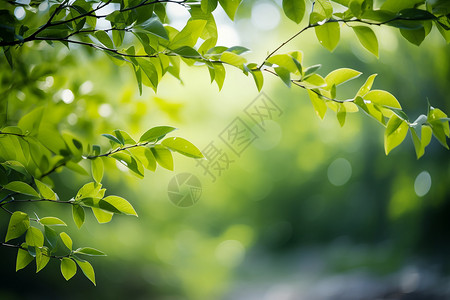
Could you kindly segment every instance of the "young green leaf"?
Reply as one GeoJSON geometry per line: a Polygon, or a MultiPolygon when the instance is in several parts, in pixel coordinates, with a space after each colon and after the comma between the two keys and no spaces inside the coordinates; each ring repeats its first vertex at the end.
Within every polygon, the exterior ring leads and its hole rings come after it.
{"type": "Polygon", "coordinates": [[[65,222],[64,222],[58,218],[54,217],[43,217],[45,218],[41,218],[39,221],[42,225],[53,226],[67,226],[65,222]]]}
{"type": "Polygon", "coordinates": [[[155,142],[161,139],[167,134],[175,130],[176,130],[176,128],[169,126],[158,126],[152,128],[147,131],[141,136],[139,141],[140,143],[145,142],[155,142]]]}
{"type": "Polygon", "coordinates": [[[101,135],[107,138],[113,142],[120,145],[124,145],[124,143],[123,143],[116,137],[110,134],[103,134],[101,135]]]}
{"type": "Polygon", "coordinates": [[[336,22],[331,22],[318,26],[316,26],[315,29],[316,35],[318,39],[319,43],[331,52],[335,49],[340,39],[340,27],[338,23],[336,22]]]}
{"type": "Polygon", "coordinates": [[[242,0],[219,0],[219,2],[222,7],[225,11],[228,16],[231,20],[234,20],[234,17],[237,9],[239,5],[242,0]]]}
{"type": "Polygon", "coordinates": [[[48,263],[50,259],[51,258],[47,255],[45,248],[42,251],[38,248],[36,248],[36,273],[37,273],[45,267],[48,263]]]}
{"type": "MultiPolygon", "coordinates": [[[[28,251],[19,248],[18,251],[16,261],[16,272],[21,269],[22,269],[28,265],[32,260],[33,262],[34,257],[29,254],[28,251]]],[[[22,244],[23,247],[26,244],[22,244]]]]}
{"type": "Polygon", "coordinates": [[[305,2],[304,0],[283,0],[282,2],[283,10],[286,16],[293,21],[298,24],[302,21],[305,11],[306,7],[305,2]]]}
{"type": "Polygon", "coordinates": [[[64,278],[67,280],[71,279],[76,273],[77,269],[76,264],[73,260],[69,258],[63,257],[61,261],[61,265],[60,266],[61,272],[64,278]]]}
{"type": "Polygon", "coordinates": [[[112,218],[114,213],[100,209],[95,207],[91,207],[92,211],[93,212],[95,217],[100,224],[102,224],[110,222],[112,218]]]}
{"type": "Polygon", "coordinates": [[[140,178],[144,178],[144,169],[141,162],[136,160],[136,159],[129,154],[123,152],[119,152],[112,155],[111,156],[124,165],[134,173],[134,174],[140,178]]]}
{"type": "Polygon", "coordinates": [[[364,26],[354,26],[356,27],[352,27],[359,40],[363,47],[373,54],[377,57],[378,57],[378,41],[376,36],[372,29],[368,27],[364,26]]]}
{"type": "Polygon", "coordinates": [[[405,138],[408,132],[409,127],[406,122],[395,115],[394,114],[387,124],[387,125],[384,137],[384,142],[386,155],[388,155],[390,151],[396,147],[401,144],[401,143],[405,138]]]}
{"type": "Polygon", "coordinates": [[[161,144],[172,150],[177,152],[183,155],[194,158],[202,158],[204,157],[200,150],[191,143],[188,141],[182,138],[178,137],[169,137],[171,138],[167,138],[161,142],[161,144]]]}
{"type": "Polygon", "coordinates": [[[338,86],[348,81],[359,77],[362,73],[358,71],[352,69],[346,68],[341,68],[335,70],[331,72],[325,77],[325,81],[326,81],[328,87],[330,87],[334,85],[338,86]]]}
{"type": "Polygon", "coordinates": [[[114,47],[113,43],[109,36],[108,35],[105,31],[96,31],[94,34],[97,39],[105,46],[108,48],[113,49],[114,47]]]}
{"type": "Polygon", "coordinates": [[[341,103],[339,103],[337,113],[337,118],[341,127],[343,127],[345,123],[346,115],[346,111],[345,106],[341,103]]]}
{"type": "Polygon", "coordinates": [[[317,115],[320,119],[323,119],[327,110],[327,107],[324,100],[320,98],[317,94],[310,90],[307,90],[309,96],[313,105],[315,111],[317,115]]]}
{"type": "Polygon", "coordinates": [[[42,182],[37,179],[35,179],[35,183],[39,191],[39,192],[43,198],[56,201],[58,199],[56,193],[48,186],[42,182]]]}
{"type": "Polygon", "coordinates": [[[64,232],[62,232],[61,234],[60,232],[60,237],[66,247],[70,250],[72,250],[73,244],[72,240],[68,234],[64,232]]]}
{"type": "Polygon", "coordinates": [[[32,196],[39,198],[40,198],[40,196],[31,186],[24,182],[20,181],[14,181],[7,184],[3,187],[4,189],[8,190],[22,194],[32,196]]]}
{"type": "Polygon", "coordinates": [[[146,169],[153,171],[157,170],[156,169],[156,161],[151,151],[148,147],[137,147],[129,149],[129,150],[135,158],[139,160],[143,165],[146,169]]]}
{"type": "Polygon", "coordinates": [[[30,226],[29,218],[27,214],[23,212],[17,211],[15,211],[11,216],[5,240],[5,242],[7,242],[12,239],[19,237],[25,233],[28,229],[30,226]]]}
{"type": "Polygon", "coordinates": [[[290,71],[283,67],[275,67],[274,70],[279,77],[287,87],[291,87],[291,84],[290,71]]]}
{"type": "Polygon", "coordinates": [[[380,90],[375,90],[368,92],[364,97],[365,100],[368,100],[377,105],[384,106],[382,107],[401,109],[401,107],[398,101],[393,95],[386,91],[380,90]]]}
{"type": "Polygon", "coordinates": [[[355,100],[359,95],[359,97],[363,97],[371,90],[374,80],[377,75],[378,74],[371,74],[373,75],[369,76],[365,83],[361,87],[355,97],[355,100]]]}
{"type": "Polygon", "coordinates": [[[173,171],[173,157],[171,152],[166,148],[160,145],[155,145],[154,147],[150,148],[158,164],[162,167],[169,170],[173,171]]]}
{"type": "Polygon", "coordinates": [[[32,246],[38,247],[42,247],[44,243],[44,237],[42,231],[37,228],[33,227],[29,227],[26,234],[25,239],[27,245],[32,246]]]}
{"type": "Polygon", "coordinates": [[[83,224],[85,220],[85,215],[84,208],[81,206],[77,204],[73,204],[75,205],[72,205],[72,212],[74,221],[77,227],[80,228],[83,224]]]}
{"type": "Polygon", "coordinates": [[[89,262],[80,260],[81,259],[76,259],[76,261],[78,265],[81,269],[86,277],[95,285],[96,285],[95,278],[95,274],[94,270],[92,266],[89,262]]]}
{"type": "Polygon", "coordinates": [[[87,247],[82,247],[84,248],[80,248],[74,251],[74,254],[81,254],[91,256],[105,256],[107,255],[103,252],[93,248],[87,247]]]}
{"type": "Polygon", "coordinates": [[[258,90],[258,92],[260,92],[263,86],[264,80],[264,78],[262,74],[261,70],[251,70],[251,73],[253,77],[258,90]]]}
{"type": "Polygon", "coordinates": [[[128,201],[123,198],[116,196],[109,196],[99,201],[99,208],[109,210],[109,206],[104,206],[105,202],[117,210],[119,212],[124,214],[137,216],[137,214],[133,207],[128,201]]]}
{"type": "Polygon", "coordinates": [[[103,161],[101,157],[97,157],[99,158],[92,159],[91,162],[91,170],[93,178],[96,181],[94,182],[100,183],[103,177],[104,172],[104,168],[103,161]]]}

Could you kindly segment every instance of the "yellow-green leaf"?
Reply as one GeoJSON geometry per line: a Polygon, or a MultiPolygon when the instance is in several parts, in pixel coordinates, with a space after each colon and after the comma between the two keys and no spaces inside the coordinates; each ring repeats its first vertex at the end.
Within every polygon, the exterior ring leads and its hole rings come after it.
{"type": "Polygon", "coordinates": [[[6,242],[12,239],[19,237],[25,233],[28,229],[30,226],[29,218],[27,214],[19,211],[15,211],[11,216],[6,236],[5,241],[6,242]]]}
{"type": "Polygon", "coordinates": [[[394,114],[387,124],[387,125],[384,137],[385,153],[388,154],[393,149],[402,143],[406,136],[409,128],[408,124],[406,122],[395,115],[394,114]]]}
{"type": "Polygon", "coordinates": [[[76,264],[72,259],[64,257],[65,258],[62,258],[60,267],[63,277],[67,280],[71,279],[76,273],[77,269],[76,264]]]}
{"type": "Polygon", "coordinates": [[[310,90],[307,91],[313,105],[314,109],[316,113],[319,118],[323,119],[327,110],[327,107],[324,100],[320,98],[317,94],[310,90]]]}
{"type": "Polygon", "coordinates": [[[375,90],[368,92],[364,97],[365,100],[369,100],[371,103],[385,107],[392,108],[401,109],[401,106],[397,99],[391,94],[389,92],[381,90],[375,90]]]}
{"type": "Polygon", "coordinates": [[[318,26],[316,26],[315,29],[316,35],[321,45],[323,46],[331,52],[335,49],[340,39],[340,28],[338,23],[336,22],[331,22],[318,26]]]}
{"type": "Polygon", "coordinates": [[[36,196],[34,197],[40,198],[40,196],[31,186],[24,182],[20,181],[14,181],[5,185],[3,188],[8,190],[13,191],[18,193],[27,195],[32,196],[36,196]]]}
{"type": "Polygon", "coordinates": [[[376,36],[372,29],[368,27],[364,26],[354,26],[356,27],[352,27],[359,40],[363,47],[373,54],[377,57],[378,57],[378,41],[376,36]]]}
{"type": "Polygon", "coordinates": [[[96,182],[100,183],[103,177],[104,172],[104,168],[103,161],[101,157],[99,157],[97,158],[92,160],[91,163],[91,170],[93,178],[96,182]]]}
{"type": "Polygon", "coordinates": [[[95,274],[94,270],[92,266],[89,262],[85,261],[82,261],[78,259],[76,259],[76,261],[78,265],[81,269],[86,277],[95,285],[96,285],[95,278],[95,274]]]}

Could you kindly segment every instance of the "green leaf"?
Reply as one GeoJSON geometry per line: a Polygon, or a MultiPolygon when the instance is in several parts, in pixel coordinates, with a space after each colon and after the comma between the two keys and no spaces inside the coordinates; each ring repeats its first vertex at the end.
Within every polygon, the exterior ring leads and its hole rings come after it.
{"type": "Polygon", "coordinates": [[[411,132],[415,149],[417,158],[418,159],[424,155],[425,151],[425,147],[431,142],[432,134],[432,129],[428,126],[421,126],[418,128],[411,128],[411,132]],[[418,134],[417,135],[417,130],[420,130],[420,138],[418,134]]]}
{"type": "Polygon", "coordinates": [[[307,68],[303,71],[303,79],[305,79],[314,74],[320,69],[322,65],[320,64],[316,64],[318,65],[314,65],[307,68]]]}
{"type": "Polygon", "coordinates": [[[290,71],[283,67],[275,67],[274,70],[279,77],[287,87],[291,87],[291,84],[290,71]]]}
{"type": "Polygon", "coordinates": [[[93,207],[91,208],[93,212],[95,217],[100,224],[102,224],[110,222],[113,216],[113,213],[106,211],[103,210],[98,208],[93,207]]]}
{"type": "Polygon", "coordinates": [[[230,52],[225,52],[221,55],[220,60],[223,62],[234,66],[239,68],[243,69],[243,65],[248,61],[245,58],[237,54],[230,52]]]}
{"type": "Polygon", "coordinates": [[[75,199],[78,200],[85,198],[93,197],[94,198],[102,198],[101,191],[101,184],[97,184],[93,182],[91,182],[84,185],[79,190],[76,195],[75,199]]]}
{"type": "Polygon", "coordinates": [[[208,14],[215,10],[217,6],[218,2],[218,0],[201,0],[201,8],[203,12],[208,14]]]}
{"type": "Polygon", "coordinates": [[[103,161],[101,157],[97,157],[99,158],[92,159],[91,162],[91,170],[93,178],[96,181],[94,182],[100,183],[103,177],[104,172],[104,168],[103,161]]]}
{"type": "Polygon", "coordinates": [[[38,248],[36,248],[36,273],[37,273],[45,267],[48,263],[50,259],[50,257],[46,255],[46,250],[41,250],[38,248]]]}
{"type": "Polygon", "coordinates": [[[102,136],[103,136],[115,143],[120,145],[124,145],[124,143],[123,143],[116,137],[110,134],[102,134],[102,136]]]}
{"type": "Polygon", "coordinates": [[[188,141],[180,137],[169,137],[171,138],[167,138],[161,142],[161,144],[172,150],[177,152],[183,155],[194,158],[202,158],[204,157],[200,150],[191,143],[188,141]]]}
{"type": "Polygon", "coordinates": [[[338,105],[337,116],[337,118],[341,127],[343,127],[345,123],[346,115],[346,109],[344,104],[340,103],[338,105]]]}
{"type": "Polygon", "coordinates": [[[378,49],[379,49],[377,37],[371,28],[364,26],[354,26],[356,27],[352,27],[360,42],[363,46],[366,49],[377,57],[378,57],[378,49]]]}
{"type": "Polygon", "coordinates": [[[430,107],[427,118],[428,122],[431,126],[432,131],[434,135],[438,140],[445,148],[449,149],[448,145],[447,144],[446,137],[450,136],[450,132],[449,123],[447,119],[447,115],[439,109],[434,108],[430,107]]]}
{"type": "Polygon", "coordinates": [[[391,108],[401,109],[401,107],[398,101],[393,95],[386,91],[380,90],[375,90],[368,92],[364,97],[365,100],[368,100],[377,105],[380,105],[384,107],[391,108]]]}
{"type": "Polygon", "coordinates": [[[54,217],[43,217],[45,218],[41,218],[39,221],[42,225],[53,226],[67,226],[65,222],[64,222],[58,218],[54,217]]]}
{"type": "Polygon", "coordinates": [[[87,172],[83,167],[76,163],[72,161],[68,161],[65,166],[69,169],[77,173],[82,175],[86,176],[90,175],[87,172]]]}
{"type": "Polygon", "coordinates": [[[420,28],[414,29],[406,29],[400,28],[400,32],[403,37],[411,43],[417,46],[421,46],[420,45],[424,40],[426,36],[426,32],[424,27],[420,28]]]}
{"type": "Polygon", "coordinates": [[[297,66],[294,61],[292,56],[291,56],[287,54],[280,54],[272,56],[266,61],[273,65],[275,65],[286,68],[289,72],[294,73],[298,70],[297,66]]]}
{"type": "Polygon", "coordinates": [[[52,189],[42,182],[37,179],[35,179],[35,183],[40,193],[43,198],[56,201],[58,199],[56,194],[52,189]]]}
{"type": "Polygon", "coordinates": [[[340,28],[338,23],[336,22],[330,22],[324,24],[320,26],[316,26],[315,29],[316,35],[318,39],[319,43],[331,52],[335,49],[340,39],[340,28]]]}
{"type": "Polygon", "coordinates": [[[154,65],[149,61],[142,58],[135,58],[138,63],[141,69],[144,73],[150,82],[153,89],[156,90],[157,86],[158,86],[159,80],[158,73],[154,65]]]}
{"type": "Polygon", "coordinates": [[[355,98],[359,96],[362,97],[366,95],[371,89],[375,78],[378,75],[376,74],[371,74],[373,75],[369,76],[365,83],[361,87],[355,97],[355,98]]]}
{"type": "Polygon", "coordinates": [[[86,277],[95,285],[96,285],[95,278],[95,274],[94,270],[92,266],[89,262],[85,261],[82,261],[78,259],[76,259],[76,261],[78,265],[81,269],[86,277]]]}
{"type": "Polygon", "coordinates": [[[202,33],[207,23],[207,20],[199,19],[192,19],[187,22],[185,27],[173,38],[168,46],[168,48],[172,49],[176,49],[185,46],[194,47],[202,33]]]}
{"type": "Polygon", "coordinates": [[[354,101],[355,104],[361,108],[362,108],[365,113],[379,122],[383,125],[385,125],[384,117],[380,110],[374,104],[370,103],[366,103],[362,97],[358,96],[357,96],[354,101]]]}
{"type": "Polygon", "coordinates": [[[228,16],[231,20],[234,20],[234,17],[237,9],[241,1],[242,0],[219,0],[219,2],[222,7],[225,11],[228,16]]]}
{"type": "Polygon", "coordinates": [[[14,181],[9,183],[3,187],[4,189],[23,194],[31,196],[36,196],[34,197],[40,198],[40,196],[31,186],[24,182],[18,181],[14,181]]]}
{"type": "Polygon", "coordinates": [[[139,142],[153,142],[157,141],[161,139],[167,134],[175,130],[176,130],[176,128],[169,126],[158,126],[150,129],[143,134],[140,138],[139,142]]]}
{"type": "Polygon", "coordinates": [[[66,280],[67,281],[73,277],[76,273],[77,269],[76,264],[72,259],[64,257],[65,258],[62,258],[60,267],[62,275],[66,280]]]}
{"type": "Polygon", "coordinates": [[[137,147],[129,149],[129,150],[135,158],[139,160],[143,165],[145,168],[151,171],[155,171],[156,169],[156,161],[150,149],[146,147],[137,147]]]}
{"type": "Polygon", "coordinates": [[[169,37],[163,25],[159,19],[156,15],[157,14],[153,14],[153,17],[142,23],[138,25],[133,27],[133,31],[139,32],[140,31],[151,34],[169,41],[169,37]]]}
{"type": "Polygon", "coordinates": [[[324,78],[317,74],[312,74],[300,83],[307,89],[313,89],[327,86],[327,84],[324,78]]]}
{"type": "Polygon", "coordinates": [[[60,237],[66,247],[70,250],[72,250],[73,244],[72,240],[68,234],[64,232],[62,232],[61,234],[60,232],[60,237]]]}
{"type": "Polygon", "coordinates": [[[382,10],[387,10],[395,12],[397,12],[403,9],[410,8],[414,7],[417,4],[425,2],[422,0],[386,0],[381,7],[382,10]]]}
{"type": "Polygon", "coordinates": [[[20,119],[18,123],[18,127],[20,127],[24,133],[25,134],[33,135],[38,134],[44,110],[44,107],[38,107],[27,114],[20,119]]]}
{"type": "Polygon", "coordinates": [[[12,239],[19,237],[25,233],[28,229],[30,226],[29,218],[27,214],[19,211],[15,211],[11,216],[9,223],[7,232],[5,240],[5,242],[7,242],[12,239]]]}
{"type": "Polygon", "coordinates": [[[309,96],[313,105],[315,111],[317,115],[320,119],[323,119],[327,110],[327,107],[324,100],[322,99],[315,93],[311,90],[307,90],[309,96]]]}
{"type": "Polygon", "coordinates": [[[58,244],[59,238],[59,237],[55,230],[54,231],[51,227],[44,225],[44,235],[45,239],[49,245],[53,248],[56,248],[58,244]]]}
{"type": "Polygon", "coordinates": [[[79,254],[81,254],[91,256],[105,256],[107,255],[103,252],[93,248],[87,247],[82,247],[84,248],[80,248],[74,251],[74,253],[79,254]]]}
{"type": "Polygon", "coordinates": [[[137,213],[129,202],[123,198],[116,196],[109,196],[99,201],[99,208],[107,210],[110,210],[110,206],[112,206],[117,211],[123,214],[137,216],[137,213]],[[109,204],[107,207],[105,203],[109,204]]]}
{"type": "Polygon", "coordinates": [[[33,227],[29,227],[26,234],[25,240],[27,244],[27,245],[32,246],[38,247],[42,247],[44,243],[44,237],[42,231],[37,228],[33,227]]]}
{"type": "Polygon", "coordinates": [[[305,13],[306,6],[304,0],[283,0],[282,3],[283,10],[286,16],[293,21],[298,24],[301,22],[305,13]]]}
{"type": "Polygon", "coordinates": [[[183,46],[174,50],[173,51],[173,52],[185,58],[201,58],[201,56],[194,48],[187,46],[183,46]]]}
{"type": "MultiPolygon", "coordinates": [[[[16,262],[16,272],[21,269],[22,269],[28,265],[32,260],[33,262],[34,257],[29,254],[28,251],[22,249],[18,249],[17,257],[16,262]]],[[[26,244],[22,244],[23,247],[26,244]]]]}
{"type": "Polygon", "coordinates": [[[111,156],[124,165],[140,178],[144,178],[144,169],[142,165],[142,164],[129,154],[123,152],[119,152],[112,155],[111,156]]]}
{"type": "Polygon", "coordinates": [[[262,74],[261,70],[251,70],[251,73],[253,77],[258,90],[258,92],[260,92],[263,86],[264,80],[264,78],[262,74]]]}
{"type": "Polygon", "coordinates": [[[160,145],[155,145],[154,147],[150,148],[156,160],[160,166],[166,169],[173,171],[173,160],[172,153],[166,148],[160,145]]]}
{"type": "Polygon", "coordinates": [[[106,32],[102,31],[96,31],[94,34],[97,39],[105,46],[108,48],[113,49],[114,49],[114,47],[113,43],[111,39],[106,32]]]}
{"type": "Polygon", "coordinates": [[[72,206],[72,212],[74,221],[77,227],[80,229],[83,224],[85,220],[85,214],[84,209],[82,206],[75,204],[73,205],[72,206]]]}
{"type": "Polygon", "coordinates": [[[408,132],[409,127],[406,122],[395,115],[394,114],[387,124],[387,125],[384,137],[385,152],[387,156],[391,150],[400,145],[405,138],[408,132]]]}
{"type": "Polygon", "coordinates": [[[326,81],[328,87],[332,87],[333,85],[337,86],[355,78],[359,77],[362,73],[352,69],[346,68],[341,68],[335,70],[331,72],[325,77],[325,81],[326,81]]]}

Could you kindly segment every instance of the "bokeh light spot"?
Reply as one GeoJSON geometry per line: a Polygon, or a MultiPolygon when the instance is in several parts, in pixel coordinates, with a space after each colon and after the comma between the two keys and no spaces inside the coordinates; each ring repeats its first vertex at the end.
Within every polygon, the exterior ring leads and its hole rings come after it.
{"type": "Polygon", "coordinates": [[[64,89],[61,94],[61,98],[64,103],[69,104],[73,102],[74,100],[74,96],[73,92],[69,89],[64,89]]]}
{"type": "Polygon", "coordinates": [[[414,185],[414,189],[416,194],[420,197],[426,195],[429,191],[431,187],[432,182],[430,174],[426,171],[422,171],[416,178],[414,185]]]}
{"type": "Polygon", "coordinates": [[[280,15],[279,11],[277,7],[271,3],[267,2],[258,3],[253,6],[251,16],[251,21],[254,26],[261,30],[271,30],[278,26],[280,19],[280,15]]]}
{"type": "Polygon", "coordinates": [[[348,182],[351,176],[352,172],[352,167],[348,160],[347,160],[343,158],[338,158],[332,162],[328,168],[328,172],[327,173],[330,183],[336,186],[341,186],[348,182]]]}

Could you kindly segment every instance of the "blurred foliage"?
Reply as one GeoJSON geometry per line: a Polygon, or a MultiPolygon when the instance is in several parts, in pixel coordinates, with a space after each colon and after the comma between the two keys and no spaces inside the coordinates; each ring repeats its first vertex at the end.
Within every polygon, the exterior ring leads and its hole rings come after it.
{"type": "MultiPolygon", "coordinates": [[[[450,174],[448,153],[434,139],[421,160],[416,160],[410,137],[387,157],[383,153],[382,128],[361,114],[347,116],[346,125],[341,129],[334,113],[328,110],[323,121],[317,119],[304,91],[286,88],[270,78],[265,79],[264,94],[279,106],[283,113],[262,129],[245,114],[245,109],[258,95],[256,89],[248,89],[253,78],[243,78],[241,71],[227,69],[228,75],[219,94],[216,87],[204,85],[211,79],[205,68],[183,68],[183,86],[177,78],[168,77],[158,83],[158,94],[144,87],[139,94],[133,72],[114,64],[101,53],[77,47],[25,43],[18,50],[14,71],[0,71],[2,94],[8,104],[8,122],[15,125],[25,113],[41,105],[46,105],[45,126],[69,131],[85,144],[97,144],[98,136],[122,128],[135,138],[157,124],[169,124],[182,130],[203,151],[211,141],[221,143],[220,134],[237,116],[250,124],[259,137],[240,156],[229,153],[234,162],[213,182],[196,161],[175,159],[176,171],[194,173],[201,180],[203,188],[201,200],[193,207],[185,209],[173,206],[167,198],[167,184],[174,174],[164,169],[149,173],[139,182],[130,170],[118,168],[113,160],[105,162],[104,186],[112,193],[128,198],[139,214],[139,219],[116,217],[106,226],[97,225],[93,216],[87,213],[85,225],[79,230],[71,226],[64,229],[74,240],[74,249],[85,244],[105,251],[109,256],[93,260],[99,286],[92,287],[78,274],[67,285],[59,274],[59,264],[51,259],[45,271],[37,274],[30,266],[15,274],[16,251],[2,247],[2,298],[11,299],[32,297],[73,299],[81,297],[164,299],[247,299],[245,291],[271,299],[269,288],[280,283],[297,286],[288,279],[303,273],[310,280],[362,270],[383,278],[397,274],[406,266],[412,265],[419,270],[432,270],[437,277],[423,298],[431,299],[440,291],[433,289],[449,272],[447,231],[449,208],[448,178],[450,174]],[[311,252],[310,265],[296,264],[311,252]],[[27,281],[27,289],[20,288],[27,281]]],[[[398,98],[408,116],[417,117],[431,104],[445,111],[450,109],[448,79],[450,53],[438,30],[434,28],[419,48],[406,42],[392,29],[375,29],[380,44],[379,61],[361,48],[355,38],[342,31],[341,41],[332,54],[319,47],[308,31],[286,47],[302,50],[309,65],[322,64],[315,74],[324,76],[338,68],[351,68],[367,74],[378,73],[374,88],[386,89],[398,98]]],[[[72,199],[87,178],[65,169],[51,175],[59,199],[72,199]]],[[[56,215],[70,225],[72,213],[65,207],[50,203],[19,203],[13,208],[44,216],[56,215]]],[[[237,31],[245,33],[255,5],[243,2],[237,13],[237,31]]],[[[336,94],[342,99],[351,98],[365,80],[366,76],[350,83],[336,94]]],[[[269,38],[289,30],[296,33],[299,27],[283,23],[271,30],[253,29],[269,38]]],[[[266,57],[268,49],[258,45],[252,55],[260,59],[266,57]]],[[[0,218],[2,228],[7,228],[9,218],[0,218]]],[[[389,292],[404,293],[401,284],[389,292]]],[[[111,147],[104,138],[103,150],[111,147]]]]}

